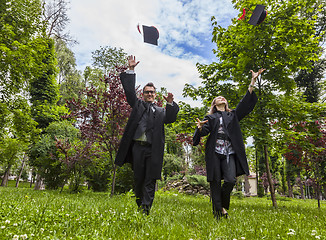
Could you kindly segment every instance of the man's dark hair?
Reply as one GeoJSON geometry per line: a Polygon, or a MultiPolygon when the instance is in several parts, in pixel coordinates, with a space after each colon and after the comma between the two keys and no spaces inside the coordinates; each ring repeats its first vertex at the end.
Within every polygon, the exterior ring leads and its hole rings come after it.
{"type": "Polygon", "coordinates": [[[143,93],[145,88],[146,87],[153,87],[156,93],[156,88],[152,82],[150,82],[146,84],[143,88],[143,93]]]}

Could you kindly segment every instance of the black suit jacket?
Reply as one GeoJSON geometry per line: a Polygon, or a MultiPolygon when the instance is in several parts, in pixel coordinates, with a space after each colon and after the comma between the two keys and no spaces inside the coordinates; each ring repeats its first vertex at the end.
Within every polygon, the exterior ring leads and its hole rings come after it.
{"type": "MultiPolygon", "coordinates": [[[[244,174],[249,175],[249,169],[246,156],[242,133],[240,127],[239,121],[241,120],[254,109],[256,103],[258,99],[255,93],[247,91],[246,95],[243,98],[239,103],[236,108],[230,112],[222,112],[222,116],[226,129],[228,135],[231,141],[233,148],[235,152],[236,168],[236,172],[237,176],[244,174]]],[[[216,142],[217,138],[218,130],[220,124],[219,117],[220,115],[217,113],[205,116],[203,121],[208,120],[204,125],[201,131],[196,128],[193,138],[193,145],[195,146],[199,144],[201,137],[209,134],[206,144],[205,152],[205,156],[207,176],[207,181],[212,181],[213,179],[214,159],[216,142]]]]}
{"type": "MultiPolygon", "coordinates": [[[[145,102],[142,100],[137,98],[135,90],[135,83],[136,79],[134,74],[121,73],[120,77],[126,96],[128,103],[132,107],[132,111],[129,118],[122,138],[120,144],[119,149],[116,156],[115,162],[118,166],[122,166],[126,162],[133,163],[132,151],[133,138],[139,122],[143,114],[146,109],[145,102]]],[[[160,179],[163,161],[164,147],[165,140],[164,127],[164,123],[171,123],[175,121],[179,110],[178,106],[174,101],[172,106],[167,103],[166,108],[156,106],[155,108],[153,133],[152,144],[152,157],[150,167],[151,169],[149,177],[153,179],[160,179]]]]}

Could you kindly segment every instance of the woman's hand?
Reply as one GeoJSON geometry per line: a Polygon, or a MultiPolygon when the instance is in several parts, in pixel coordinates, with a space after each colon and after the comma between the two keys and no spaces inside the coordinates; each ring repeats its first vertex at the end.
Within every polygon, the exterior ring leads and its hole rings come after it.
{"type": "Polygon", "coordinates": [[[201,130],[204,124],[208,122],[208,120],[203,121],[199,121],[201,120],[197,118],[196,120],[197,120],[196,124],[199,130],[201,130]]]}
{"type": "Polygon", "coordinates": [[[258,70],[258,72],[255,72],[252,70],[249,71],[252,73],[252,80],[251,84],[254,85],[255,82],[258,77],[262,72],[266,70],[266,69],[261,68],[261,69],[258,70]]]}
{"type": "Polygon", "coordinates": [[[252,77],[251,82],[248,89],[250,93],[252,93],[256,80],[260,74],[266,70],[266,69],[261,68],[261,69],[258,70],[258,72],[255,72],[252,70],[249,71],[252,73],[252,77]]]}

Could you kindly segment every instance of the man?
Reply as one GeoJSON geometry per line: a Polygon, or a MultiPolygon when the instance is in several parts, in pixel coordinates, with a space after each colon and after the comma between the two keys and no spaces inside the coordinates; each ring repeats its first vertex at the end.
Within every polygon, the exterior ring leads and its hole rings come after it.
{"type": "Polygon", "coordinates": [[[134,69],[138,64],[133,56],[128,56],[128,62],[129,70],[120,74],[120,78],[126,95],[127,100],[132,109],[131,113],[122,138],[120,144],[115,161],[118,166],[122,166],[125,162],[131,162],[134,173],[134,191],[138,208],[148,215],[154,199],[156,180],[161,178],[161,174],[163,159],[165,137],[164,130],[164,124],[175,122],[179,108],[177,104],[173,101],[173,94],[169,93],[167,97],[163,96],[167,102],[166,108],[159,107],[154,104],[156,94],[156,90],[153,83],[147,83],[143,89],[143,100],[137,98],[135,90],[135,74],[134,69]]]}

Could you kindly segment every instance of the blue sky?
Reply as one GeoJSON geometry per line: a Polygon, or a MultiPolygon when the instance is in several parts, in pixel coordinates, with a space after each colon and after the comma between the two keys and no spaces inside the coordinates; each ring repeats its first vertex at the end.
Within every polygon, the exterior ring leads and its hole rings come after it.
{"type": "Polygon", "coordinates": [[[215,47],[211,40],[212,34],[211,16],[215,16],[221,26],[226,27],[231,23],[231,19],[237,17],[239,12],[233,8],[231,0],[132,0],[70,0],[70,9],[68,13],[70,20],[67,30],[80,43],[72,47],[76,57],[78,69],[83,71],[85,67],[91,65],[91,52],[96,50],[103,46],[122,48],[130,55],[135,55],[140,62],[136,68],[137,84],[143,85],[150,81],[154,83],[158,88],[163,87],[174,94],[176,102],[183,101],[195,106],[201,106],[201,102],[182,97],[182,91],[185,84],[189,83],[197,86],[201,83],[196,67],[196,63],[210,63],[216,59],[211,50],[215,47]],[[137,29],[137,24],[143,25],[154,26],[159,30],[160,36],[157,46],[146,44],[137,29]]]}

